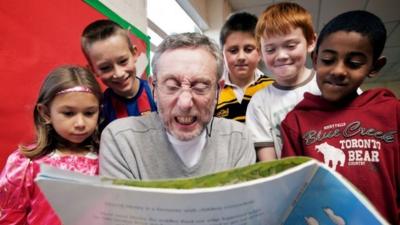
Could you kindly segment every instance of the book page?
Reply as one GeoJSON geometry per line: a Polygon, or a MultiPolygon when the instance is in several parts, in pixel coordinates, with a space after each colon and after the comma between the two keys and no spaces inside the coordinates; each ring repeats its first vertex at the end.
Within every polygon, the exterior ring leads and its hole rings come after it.
{"type": "Polygon", "coordinates": [[[316,166],[315,161],[310,161],[301,165],[285,171],[277,175],[236,184],[219,187],[204,188],[183,190],[173,189],[145,188],[119,186],[98,182],[82,182],[82,176],[74,181],[74,173],[65,171],[61,179],[52,176],[51,169],[38,176],[37,182],[51,204],[65,224],[72,225],[96,224],[111,225],[133,224],[148,225],[250,225],[281,224],[286,211],[293,201],[316,166]],[[64,179],[69,176],[70,180],[64,179]]]}
{"type": "Polygon", "coordinates": [[[369,202],[343,178],[339,174],[328,168],[321,166],[307,187],[284,224],[286,225],[297,224],[304,224],[315,225],[322,224],[343,225],[347,224],[356,225],[374,225],[387,224],[369,202]]]}

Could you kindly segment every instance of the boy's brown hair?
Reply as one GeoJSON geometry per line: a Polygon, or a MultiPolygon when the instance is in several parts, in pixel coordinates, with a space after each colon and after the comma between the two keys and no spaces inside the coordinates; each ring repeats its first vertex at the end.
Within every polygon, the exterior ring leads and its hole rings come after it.
{"type": "Polygon", "coordinates": [[[235,32],[242,32],[247,33],[255,37],[255,29],[257,22],[258,18],[254,15],[246,12],[238,12],[229,16],[227,20],[221,29],[220,34],[220,45],[222,49],[225,44],[226,40],[230,34],[234,33],[235,32]]]}
{"type": "Polygon", "coordinates": [[[261,37],[266,36],[285,35],[289,33],[292,28],[300,28],[302,31],[308,44],[312,43],[314,39],[315,35],[312,20],[311,14],[305,9],[301,6],[295,3],[289,2],[283,2],[274,4],[266,8],[266,9],[260,16],[257,23],[255,31],[256,40],[259,47],[261,42],[261,37]]]}
{"type": "Polygon", "coordinates": [[[121,35],[125,37],[127,41],[129,47],[132,53],[135,50],[132,44],[129,36],[129,32],[116,23],[110,20],[105,19],[101,19],[93,22],[86,27],[83,32],[81,36],[81,47],[84,54],[89,64],[91,63],[88,57],[88,48],[95,42],[104,40],[109,38],[115,35],[121,35]]]}

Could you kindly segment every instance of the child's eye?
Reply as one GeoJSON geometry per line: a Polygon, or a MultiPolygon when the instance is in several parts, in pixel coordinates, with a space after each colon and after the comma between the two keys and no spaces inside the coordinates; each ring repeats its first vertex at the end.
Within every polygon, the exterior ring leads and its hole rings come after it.
{"type": "Polygon", "coordinates": [[[321,58],[320,61],[325,65],[332,65],[333,64],[335,60],[332,58],[321,58]]]}
{"type": "Polygon", "coordinates": [[[121,65],[123,65],[127,64],[128,60],[129,59],[123,59],[119,61],[120,66],[121,65]]]}
{"type": "Polygon", "coordinates": [[[111,70],[111,66],[102,66],[98,68],[100,69],[99,70],[104,73],[107,72],[109,72],[111,70]]]}
{"type": "Polygon", "coordinates": [[[238,53],[238,49],[236,48],[230,48],[232,49],[228,49],[228,52],[232,54],[234,54],[238,53]]]}
{"type": "Polygon", "coordinates": [[[62,112],[63,115],[67,117],[71,117],[75,115],[75,113],[71,111],[66,111],[62,112]]]}
{"type": "Polygon", "coordinates": [[[265,53],[270,54],[274,53],[275,52],[275,48],[267,47],[265,48],[264,49],[265,53]]]}
{"type": "Polygon", "coordinates": [[[366,57],[364,55],[356,54],[352,55],[351,53],[351,55],[345,58],[345,62],[346,66],[347,66],[351,69],[358,69],[364,65],[366,64],[366,57]]]}
{"type": "Polygon", "coordinates": [[[347,66],[352,69],[357,69],[361,67],[364,63],[359,61],[350,61],[346,62],[347,66]]]}
{"type": "Polygon", "coordinates": [[[97,112],[98,111],[88,111],[84,113],[85,116],[90,117],[94,116],[97,112]]]}
{"type": "Polygon", "coordinates": [[[245,47],[244,50],[246,53],[250,53],[254,51],[255,49],[255,47],[252,47],[248,46],[250,47],[245,47]]]}
{"type": "Polygon", "coordinates": [[[292,49],[291,50],[296,48],[297,44],[298,43],[290,43],[286,46],[288,49],[292,49]]]}

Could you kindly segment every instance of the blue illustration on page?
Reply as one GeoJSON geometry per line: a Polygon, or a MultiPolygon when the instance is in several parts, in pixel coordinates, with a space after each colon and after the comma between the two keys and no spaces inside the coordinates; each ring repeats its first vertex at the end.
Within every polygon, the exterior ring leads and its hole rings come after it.
{"type": "Polygon", "coordinates": [[[377,224],[381,224],[372,213],[353,193],[330,172],[326,168],[320,167],[303,194],[299,199],[294,208],[288,217],[284,224],[287,225],[297,224],[314,225],[343,225],[347,224],[356,225],[363,225],[367,224],[372,225],[377,224]]]}

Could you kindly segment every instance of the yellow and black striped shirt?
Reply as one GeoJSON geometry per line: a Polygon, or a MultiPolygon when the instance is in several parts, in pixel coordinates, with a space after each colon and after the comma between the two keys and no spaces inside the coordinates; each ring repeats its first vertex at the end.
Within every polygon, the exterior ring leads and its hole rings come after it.
{"type": "Polygon", "coordinates": [[[259,90],[266,87],[275,81],[267,76],[261,75],[257,80],[247,87],[244,92],[244,96],[240,104],[235,94],[233,87],[229,85],[227,85],[221,90],[218,101],[217,106],[215,113],[215,116],[229,119],[233,119],[240,122],[245,122],[246,110],[252,96],[259,90]]]}

